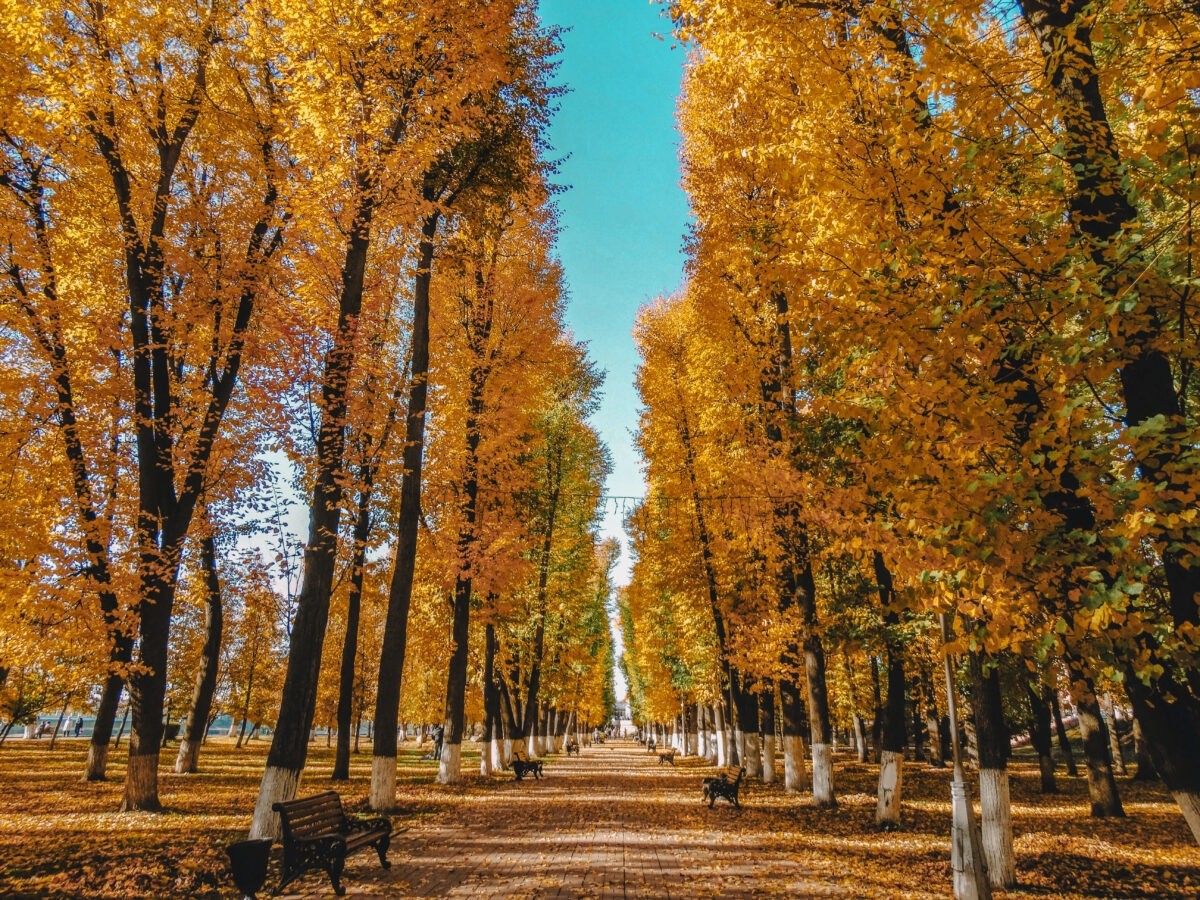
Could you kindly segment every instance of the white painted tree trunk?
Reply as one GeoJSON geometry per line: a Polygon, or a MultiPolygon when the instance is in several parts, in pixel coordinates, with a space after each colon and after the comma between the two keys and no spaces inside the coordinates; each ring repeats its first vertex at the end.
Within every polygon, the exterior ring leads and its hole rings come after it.
{"type": "Polygon", "coordinates": [[[89,773],[98,773],[97,777],[102,780],[105,775],[109,748],[109,744],[99,745],[89,743],[87,763],[85,771],[89,773]]]}
{"type": "Polygon", "coordinates": [[[744,762],[747,778],[757,778],[761,776],[761,770],[762,756],[760,738],[758,732],[749,732],[744,734],[744,743],[745,749],[744,762]]]}
{"type": "Polygon", "coordinates": [[[802,737],[798,735],[785,735],[783,739],[784,774],[784,786],[787,792],[797,792],[803,790],[807,785],[804,742],[802,737]]]}
{"type": "Polygon", "coordinates": [[[369,804],[371,809],[378,812],[391,812],[395,809],[396,786],[396,757],[373,756],[372,761],[372,771],[369,798],[369,804]]]}
{"type": "Polygon", "coordinates": [[[436,780],[439,784],[457,784],[462,782],[461,763],[461,744],[455,744],[443,743],[438,774],[436,780]]]}
{"type": "Polygon", "coordinates": [[[698,726],[698,733],[697,737],[698,741],[697,752],[700,757],[707,759],[710,755],[709,744],[709,734],[706,722],[707,718],[704,706],[697,705],[696,711],[696,715],[698,726]]]}
{"type": "Polygon", "coordinates": [[[258,839],[271,838],[277,840],[281,838],[281,827],[279,817],[272,809],[273,803],[294,799],[300,782],[300,772],[279,767],[268,766],[264,772],[249,834],[250,839],[258,839]]]}
{"type": "Polygon", "coordinates": [[[836,805],[833,782],[832,753],[830,745],[813,743],[812,747],[813,791],[814,802],[819,807],[832,807],[836,805]]]}
{"type": "Polygon", "coordinates": [[[1171,793],[1179,806],[1191,831],[1195,841],[1200,845],[1200,794],[1181,791],[1176,791],[1171,793]]]}
{"type": "Polygon", "coordinates": [[[733,729],[733,737],[734,747],[740,765],[746,765],[746,747],[745,734],[739,729],[733,729]]]}
{"type": "Polygon", "coordinates": [[[513,739],[505,737],[502,742],[502,763],[500,768],[507,769],[510,767],[513,755],[513,739]]]}
{"type": "Polygon", "coordinates": [[[876,818],[876,825],[885,828],[899,827],[903,773],[903,756],[895,751],[883,750],[880,756],[880,766],[876,818]]]}
{"type": "Polygon", "coordinates": [[[730,765],[728,748],[727,743],[727,732],[723,729],[717,729],[715,736],[716,762],[718,766],[725,767],[730,765]]]}
{"type": "Polygon", "coordinates": [[[490,754],[491,768],[492,772],[505,769],[504,744],[503,739],[493,738],[490,743],[489,747],[484,750],[490,754]]]}
{"type": "Polygon", "coordinates": [[[774,783],[776,779],[776,751],[774,734],[765,734],[762,738],[762,780],[764,784],[774,783]]]}
{"type": "Polygon", "coordinates": [[[1001,769],[981,769],[979,775],[982,822],[982,844],[989,882],[994,887],[1006,888],[1015,886],[1016,882],[1011,817],[1011,808],[1008,773],[1001,769]]]}
{"type": "Polygon", "coordinates": [[[187,774],[196,772],[201,742],[197,741],[193,742],[185,736],[180,739],[180,744],[174,767],[174,771],[178,774],[187,774]]]}

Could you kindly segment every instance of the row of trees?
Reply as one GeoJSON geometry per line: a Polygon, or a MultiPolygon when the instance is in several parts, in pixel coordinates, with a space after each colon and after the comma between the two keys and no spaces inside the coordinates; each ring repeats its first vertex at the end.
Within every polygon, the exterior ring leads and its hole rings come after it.
{"type": "Polygon", "coordinates": [[[686,287],[644,309],[637,329],[648,498],[631,520],[637,563],[622,601],[631,687],[643,718],[668,722],[699,702],[732,719],[742,758],[754,760],[753,735],[779,710],[788,788],[804,780],[803,737],[811,740],[812,792],[818,805],[834,806],[831,729],[879,707],[880,824],[898,822],[903,752],[914,716],[936,723],[940,654],[963,654],[977,738],[989,873],[996,885],[1013,883],[1006,763],[1012,726],[1028,727],[1048,763],[1052,706],[1061,685],[1079,708],[1094,815],[1121,814],[1100,698],[1109,690],[1128,698],[1150,757],[1200,841],[1200,631],[1195,287],[1200,27],[1194,3],[1113,3],[731,2],[676,2],[670,10],[691,51],[680,109],[685,179],[695,217],[686,287]],[[936,623],[938,613],[952,612],[958,637],[946,642],[936,623]]]}
{"type": "Polygon", "coordinates": [[[275,726],[253,832],[273,830],[270,803],[295,794],[314,722],[336,726],[339,775],[345,777],[353,721],[374,722],[373,807],[394,806],[397,721],[446,718],[440,780],[457,781],[465,718],[485,721],[497,740],[523,738],[569,718],[602,720],[612,703],[610,642],[604,608],[613,553],[594,536],[599,490],[608,468],[606,450],[586,422],[601,380],[562,324],[563,278],[552,253],[555,214],[541,134],[555,93],[549,82],[558,45],[527,2],[292,3],[287,0],[144,2],[33,2],[0,17],[7,53],[0,62],[0,268],[3,272],[3,455],[8,464],[0,572],[9,602],[0,615],[0,691],[34,671],[78,694],[100,684],[87,777],[103,778],[118,701],[128,689],[132,719],[124,808],[158,809],[157,775],[168,689],[191,695],[177,768],[193,772],[219,684],[241,666],[238,717],[270,718],[275,726]],[[296,563],[281,513],[291,496],[307,498],[310,527],[296,563]],[[274,563],[247,547],[278,547],[274,563]]]}

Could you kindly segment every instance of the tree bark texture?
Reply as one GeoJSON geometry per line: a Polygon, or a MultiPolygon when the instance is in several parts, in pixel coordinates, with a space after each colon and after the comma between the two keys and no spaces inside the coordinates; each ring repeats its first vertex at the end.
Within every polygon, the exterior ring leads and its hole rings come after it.
{"type": "MultiPolygon", "coordinates": [[[[395,808],[395,768],[399,704],[417,548],[428,387],[430,290],[433,270],[436,236],[440,221],[440,212],[434,211],[423,222],[418,250],[418,265],[414,281],[414,300],[408,404],[405,420],[405,440],[403,454],[404,475],[402,483],[395,556],[380,656],[376,699],[370,807],[382,813],[395,808]]],[[[437,196],[431,178],[427,178],[423,194],[430,201],[437,196]]]]}
{"type": "Polygon", "coordinates": [[[370,504],[373,478],[370,466],[365,465],[359,490],[354,529],[350,584],[347,599],[347,612],[339,670],[338,699],[336,711],[337,737],[334,763],[331,781],[348,781],[354,712],[353,705],[362,594],[365,572],[366,550],[371,528],[370,504]]]}
{"type": "Polygon", "coordinates": [[[196,773],[198,766],[199,751],[210,721],[214,694],[217,682],[223,627],[223,609],[221,587],[217,568],[215,542],[210,533],[200,539],[202,573],[205,583],[205,641],[194,685],[191,703],[175,765],[175,771],[179,774],[196,773]]]}
{"type": "Polygon", "coordinates": [[[1016,884],[1007,766],[1010,744],[1004,721],[998,666],[986,667],[984,659],[977,653],[971,653],[969,659],[974,694],[972,702],[979,761],[983,851],[989,880],[993,887],[1009,888],[1016,884]]]}
{"type": "Polygon", "coordinates": [[[276,802],[294,798],[306,757],[315,707],[321,657],[332,592],[342,494],[340,482],[343,471],[349,381],[356,365],[356,340],[373,214],[370,176],[364,170],[358,173],[359,204],[342,268],[338,318],[332,346],[325,357],[321,392],[322,398],[317,447],[317,462],[309,510],[309,529],[278,716],[250,829],[250,838],[279,837],[279,821],[271,806],[276,802]]]}

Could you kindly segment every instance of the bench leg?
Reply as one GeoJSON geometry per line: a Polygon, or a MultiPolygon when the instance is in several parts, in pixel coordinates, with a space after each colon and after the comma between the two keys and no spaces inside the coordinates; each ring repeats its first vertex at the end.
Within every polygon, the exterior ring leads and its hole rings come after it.
{"type": "Polygon", "coordinates": [[[385,834],[375,846],[380,861],[381,867],[386,869],[391,867],[391,863],[386,858],[386,854],[390,846],[390,834],[385,834]]]}
{"type": "Polygon", "coordinates": [[[343,855],[332,859],[328,865],[327,870],[334,891],[337,896],[344,896],[345,892],[345,888],[341,883],[340,879],[345,865],[345,859],[343,855]]]}
{"type": "Polygon", "coordinates": [[[297,866],[289,861],[285,857],[282,868],[280,881],[272,892],[272,896],[277,896],[283,892],[284,888],[297,879],[304,871],[302,866],[297,866]]]}

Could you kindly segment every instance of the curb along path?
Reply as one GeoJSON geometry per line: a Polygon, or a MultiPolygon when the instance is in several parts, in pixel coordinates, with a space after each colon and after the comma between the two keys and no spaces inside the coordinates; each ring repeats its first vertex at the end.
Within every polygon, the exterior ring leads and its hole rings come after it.
{"type": "MultiPolygon", "coordinates": [[[[795,849],[763,810],[736,809],[721,800],[712,811],[701,801],[701,778],[710,772],[694,759],[667,766],[636,743],[618,742],[584,748],[582,757],[548,756],[544,780],[516,783],[511,776],[457,797],[453,810],[404,823],[409,830],[396,834],[389,856],[393,868],[382,870],[371,853],[356,854],[348,862],[343,882],[350,896],[511,898],[634,898],[747,897],[777,894],[796,896],[853,896],[844,884],[822,881],[795,859],[795,849]]],[[[307,898],[333,895],[323,873],[312,873],[291,887],[307,898]]]]}

